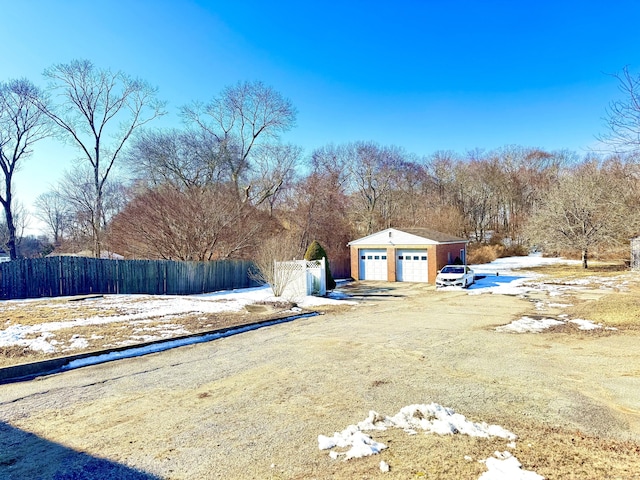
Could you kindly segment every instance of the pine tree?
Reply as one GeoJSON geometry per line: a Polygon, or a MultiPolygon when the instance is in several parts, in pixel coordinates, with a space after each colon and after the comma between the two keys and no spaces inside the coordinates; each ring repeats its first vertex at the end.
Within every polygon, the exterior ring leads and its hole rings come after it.
{"type": "Polygon", "coordinates": [[[332,290],[336,287],[336,283],[331,273],[329,265],[328,258],[326,252],[322,246],[318,242],[314,240],[309,246],[305,252],[304,259],[308,261],[313,260],[319,260],[325,257],[325,270],[326,286],[327,290],[332,290]]]}

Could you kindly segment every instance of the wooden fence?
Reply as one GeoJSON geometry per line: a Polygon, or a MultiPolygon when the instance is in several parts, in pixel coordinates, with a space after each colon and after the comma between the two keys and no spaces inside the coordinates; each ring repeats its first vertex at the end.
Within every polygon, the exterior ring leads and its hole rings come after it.
{"type": "Polygon", "coordinates": [[[248,275],[253,267],[253,262],[238,260],[225,260],[209,262],[186,262],[147,260],[115,260],[62,256],[37,259],[26,259],[0,263],[0,299],[14,299],[82,295],[87,294],[196,294],[228,289],[252,287],[258,284],[248,275]]]}
{"type": "Polygon", "coordinates": [[[329,259],[329,264],[333,278],[337,280],[338,279],[347,279],[351,277],[351,273],[350,256],[343,256],[345,257],[340,257],[329,259]]]}

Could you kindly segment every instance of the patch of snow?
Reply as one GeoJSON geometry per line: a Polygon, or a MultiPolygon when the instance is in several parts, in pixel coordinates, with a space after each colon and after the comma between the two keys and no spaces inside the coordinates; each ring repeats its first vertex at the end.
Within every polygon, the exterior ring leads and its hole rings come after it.
{"type": "Polygon", "coordinates": [[[495,452],[495,456],[487,459],[484,462],[488,471],[483,473],[478,480],[544,480],[544,477],[532,471],[522,470],[522,465],[517,459],[508,452],[495,452]]]}
{"type": "MultiPolygon", "coordinates": [[[[536,253],[526,256],[500,258],[490,263],[470,265],[471,269],[475,272],[477,278],[475,283],[469,287],[469,295],[488,293],[519,296],[546,287],[542,285],[533,281],[543,275],[521,269],[558,263],[567,264],[579,264],[579,261],[569,260],[562,258],[548,258],[536,253]]],[[[560,296],[562,290],[561,286],[554,286],[549,289],[549,296],[560,296]]]]}
{"type": "Polygon", "coordinates": [[[384,461],[381,461],[379,465],[381,472],[385,472],[385,473],[390,471],[390,467],[389,464],[384,461]]]}
{"type": "Polygon", "coordinates": [[[89,344],[86,338],[82,337],[79,335],[74,335],[71,340],[72,340],[70,344],[64,349],[67,350],[75,350],[88,348],[89,344]]]}
{"type": "Polygon", "coordinates": [[[569,322],[576,324],[580,330],[592,330],[601,329],[602,325],[594,323],[594,322],[588,320],[582,319],[573,319],[569,322]]]}
{"type": "MultiPolygon", "coordinates": [[[[0,331],[0,346],[18,345],[47,353],[54,353],[59,350],[48,340],[53,337],[51,332],[85,326],[103,325],[120,322],[130,324],[155,322],[159,317],[166,321],[190,315],[209,314],[242,311],[246,305],[264,302],[278,302],[283,299],[274,297],[270,286],[231,290],[205,294],[185,296],[109,295],[92,299],[91,308],[108,311],[105,315],[97,315],[86,318],[78,318],[65,321],[51,322],[27,326],[19,324],[12,325],[5,323],[6,327],[0,331]],[[117,315],[110,315],[114,309],[121,313],[117,315]]],[[[304,307],[335,304],[357,304],[337,298],[308,296],[301,299],[298,304],[304,307]]],[[[146,336],[142,340],[151,341],[179,334],[190,334],[187,330],[174,328],[168,324],[159,328],[158,336],[146,336]]],[[[7,310],[13,308],[20,302],[42,301],[42,299],[29,299],[3,302],[1,309],[7,310]]],[[[57,307],[72,308],[58,299],[50,299],[57,307]]],[[[295,313],[301,312],[301,308],[291,309],[295,313]]]]}
{"type": "Polygon", "coordinates": [[[507,325],[496,327],[495,331],[502,332],[524,333],[529,332],[538,333],[557,325],[564,325],[565,322],[549,318],[537,319],[526,316],[514,321],[507,325]]]}
{"type": "Polygon", "coordinates": [[[16,325],[11,325],[7,328],[0,331],[0,347],[14,346],[23,346],[35,351],[39,351],[45,353],[55,353],[56,349],[52,340],[55,335],[50,332],[18,324],[16,325]]]}
{"type": "MultiPolygon", "coordinates": [[[[591,321],[583,319],[576,319],[568,320],[568,315],[564,314],[557,316],[563,320],[559,320],[548,318],[536,319],[526,316],[514,321],[507,325],[496,327],[495,330],[499,332],[525,333],[529,332],[538,333],[554,326],[563,325],[570,323],[576,324],[580,330],[595,330],[603,328],[602,324],[597,324],[591,321]]],[[[617,330],[612,327],[607,327],[606,330],[617,330]]]]}

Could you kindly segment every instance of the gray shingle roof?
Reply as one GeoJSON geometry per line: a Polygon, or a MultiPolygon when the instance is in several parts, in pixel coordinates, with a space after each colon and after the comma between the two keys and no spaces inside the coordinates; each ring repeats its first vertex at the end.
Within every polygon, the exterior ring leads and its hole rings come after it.
{"type": "Polygon", "coordinates": [[[463,238],[424,228],[395,228],[398,230],[411,234],[432,240],[436,242],[446,243],[457,242],[466,242],[467,240],[463,238]]]}

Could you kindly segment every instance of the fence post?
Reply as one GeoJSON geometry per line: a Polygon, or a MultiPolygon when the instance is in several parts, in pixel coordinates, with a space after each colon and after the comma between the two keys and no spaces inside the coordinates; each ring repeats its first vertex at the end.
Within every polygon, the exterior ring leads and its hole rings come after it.
{"type": "Polygon", "coordinates": [[[62,257],[58,255],[59,273],[59,296],[64,296],[63,289],[63,274],[62,261],[62,257]]]}
{"type": "Polygon", "coordinates": [[[163,294],[166,295],[167,295],[167,273],[168,263],[166,260],[162,263],[164,263],[163,276],[163,294]]]}

